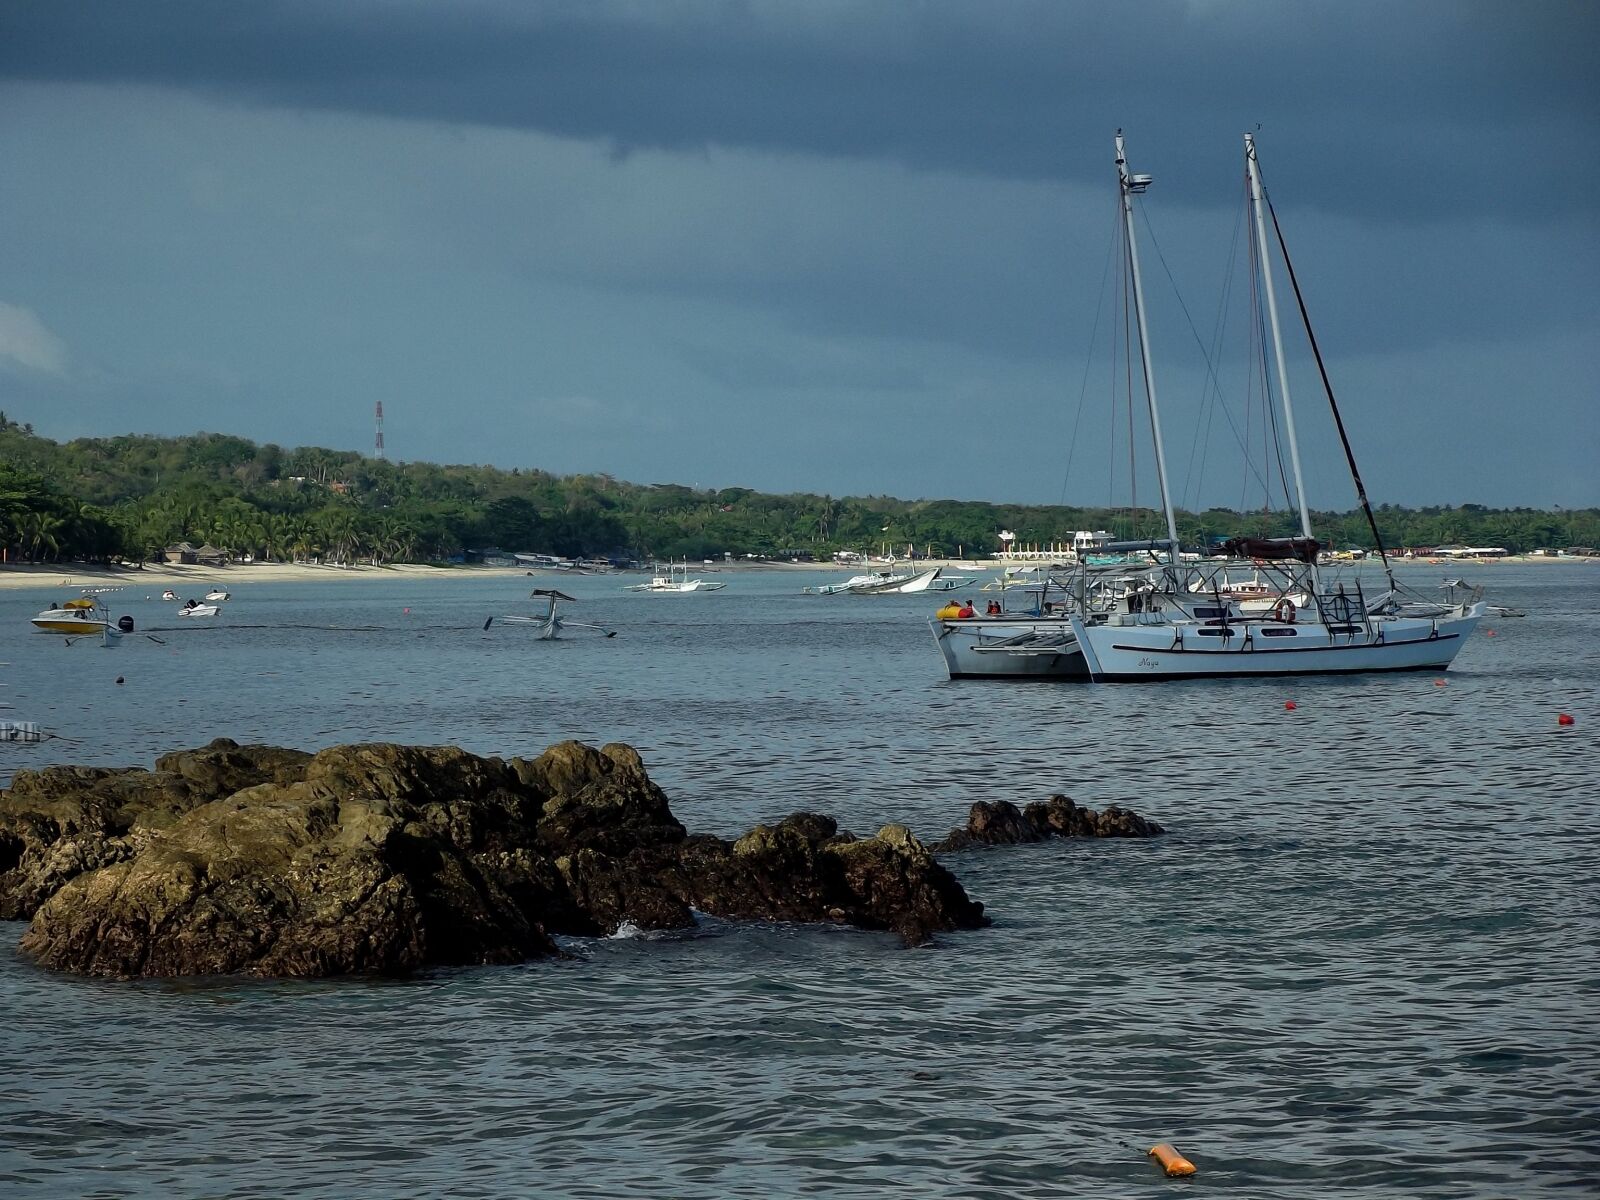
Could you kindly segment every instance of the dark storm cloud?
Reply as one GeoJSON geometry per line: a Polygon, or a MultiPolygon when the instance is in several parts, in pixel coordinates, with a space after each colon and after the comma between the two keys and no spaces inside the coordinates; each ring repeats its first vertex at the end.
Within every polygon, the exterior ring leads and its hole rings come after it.
{"type": "Polygon", "coordinates": [[[1592,215],[1599,166],[1592,133],[1600,108],[1592,48],[1600,42],[1600,5],[1562,0],[1534,3],[1269,3],[1151,0],[1147,3],[585,3],[425,4],[380,0],[256,3],[13,0],[0,15],[0,74],[24,80],[155,83],[243,101],[520,128],[609,142],[617,151],[721,145],[891,160],[915,167],[1015,178],[1100,178],[1106,129],[1118,123],[1140,131],[1144,150],[1196,200],[1218,200],[1239,174],[1231,160],[1221,169],[1218,138],[1263,121],[1271,132],[1318,148],[1280,181],[1340,212],[1458,216],[1515,213],[1517,218],[1592,215]],[[1336,165],[1376,158],[1392,165],[1384,192],[1336,165]]]}

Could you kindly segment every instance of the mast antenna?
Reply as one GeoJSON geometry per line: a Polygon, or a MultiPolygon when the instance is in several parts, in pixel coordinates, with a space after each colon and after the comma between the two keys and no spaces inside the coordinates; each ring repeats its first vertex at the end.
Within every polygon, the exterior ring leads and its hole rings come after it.
{"type": "Polygon", "coordinates": [[[384,430],[384,414],[382,400],[377,400],[375,407],[375,458],[381,460],[385,459],[384,430]]]}

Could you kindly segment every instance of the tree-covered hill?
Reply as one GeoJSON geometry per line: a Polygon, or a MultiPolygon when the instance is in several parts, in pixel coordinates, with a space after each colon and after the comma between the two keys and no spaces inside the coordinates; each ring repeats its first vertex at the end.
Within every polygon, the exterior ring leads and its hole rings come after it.
{"type": "MultiPolygon", "coordinates": [[[[661,559],[720,555],[825,556],[838,549],[980,555],[998,549],[997,531],[1011,529],[1021,545],[1070,541],[1073,530],[1105,528],[1124,536],[1156,536],[1162,527],[1158,514],[1088,507],[1007,505],[973,501],[765,494],[743,488],[699,490],[672,483],[634,484],[601,475],[555,476],[544,471],[394,462],[320,448],[289,449],[217,433],[171,438],[133,435],[55,443],[0,415],[0,545],[9,561],[149,559],[182,540],[268,561],[315,557],[327,561],[433,561],[484,547],[565,555],[661,559]]],[[[1549,512],[1465,507],[1380,510],[1378,516],[1388,546],[1431,546],[1454,542],[1506,546],[1510,551],[1600,544],[1600,509],[1549,512]]],[[[1293,514],[1180,513],[1180,534],[1188,543],[1237,534],[1280,535],[1294,532],[1293,514]]],[[[1371,547],[1371,536],[1359,512],[1313,514],[1318,534],[1336,546],[1371,547]]]]}

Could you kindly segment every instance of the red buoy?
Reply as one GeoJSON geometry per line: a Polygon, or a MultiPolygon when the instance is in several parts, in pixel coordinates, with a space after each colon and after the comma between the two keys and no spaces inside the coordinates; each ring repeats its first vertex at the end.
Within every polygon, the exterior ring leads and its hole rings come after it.
{"type": "Polygon", "coordinates": [[[1442,687],[1446,686],[1446,680],[1442,679],[1436,679],[1434,682],[1434,686],[1438,687],[1442,687]]]}
{"type": "Polygon", "coordinates": [[[1491,629],[1485,631],[1486,635],[1490,637],[1496,636],[1496,631],[1491,629]]]}
{"type": "Polygon", "coordinates": [[[1285,702],[1284,706],[1286,710],[1291,711],[1295,710],[1297,706],[1293,700],[1285,702]]]}
{"type": "Polygon", "coordinates": [[[1570,714],[1564,712],[1558,714],[1558,724],[1564,727],[1576,725],[1574,717],[1570,714]]]}

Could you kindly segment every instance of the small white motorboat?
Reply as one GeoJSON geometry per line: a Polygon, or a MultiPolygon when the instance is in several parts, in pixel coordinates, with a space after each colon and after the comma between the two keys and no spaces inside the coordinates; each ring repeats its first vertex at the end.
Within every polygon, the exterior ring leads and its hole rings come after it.
{"type": "Polygon", "coordinates": [[[178,610],[177,616],[191,618],[214,617],[220,612],[220,605],[203,603],[193,600],[188,600],[178,610]]]}
{"type": "Polygon", "coordinates": [[[173,589],[168,589],[163,591],[161,598],[164,601],[175,601],[179,598],[177,593],[173,589]]]}
{"type": "Polygon", "coordinates": [[[230,593],[221,589],[214,588],[207,592],[204,598],[206,602],[214,603],[230,600],[230,593]]]}

